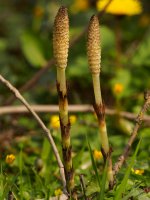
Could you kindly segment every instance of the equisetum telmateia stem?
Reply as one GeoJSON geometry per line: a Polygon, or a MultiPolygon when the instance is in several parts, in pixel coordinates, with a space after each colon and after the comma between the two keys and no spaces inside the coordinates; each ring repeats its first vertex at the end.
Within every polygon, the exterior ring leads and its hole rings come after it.
{"type": "Polygon", "coordinates": [[[100,38],[100,34],[98,17],[94,15],[91,18],[88,29],[87,49],[88,60],[89,66],[90,71],[92,75],[93,85],[95,99],[95,103],[94,107],[97,117],[99,125],[100,136],[101,140],[102,148],[102,152],[105,160],[108,159],[108,178],[110,186],[111,188],[113,184],[112,162],[111,159],[111,154],[109,146],[108,138],[107,134],[107,130],[105,118],[105,108],[102,100],[100,82],[100,75],[101,65],[100,67],[101,61],[101,57],[100,38]]]}
{"type": "Polygon", "coordinates": [[[64,164],[67,187],[69,193],[73,190],[74,184],[74,175],[72,161],[72,151],[70,141],[70,123],[68,113],[68,105],[67,92],[66,79],[65,72],[67,65],[68,54],[69,44],[69,21],[68,17],[67,8],[63,7],[61,7],[58,11],[57,15],[56,16],[54,24],[53,37],[53,45],[54,55],[56,63],[57,69],[57,88],[59,99],[59,106],[60,122],[61,128],[62,144],[62,148],[64,164]]]}

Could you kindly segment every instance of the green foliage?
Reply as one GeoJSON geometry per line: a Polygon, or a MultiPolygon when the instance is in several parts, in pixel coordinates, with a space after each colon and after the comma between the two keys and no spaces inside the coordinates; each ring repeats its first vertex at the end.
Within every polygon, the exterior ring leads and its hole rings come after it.
{"type": "Polygon", "coordinates": [[[86,136],[87,141],[90,155],[92,163],[92,166],[95,173],[96,181],[98,183],[96,183],[92,181],[91,182],[89,187],[88,185],[87,191],[87,195],[92,195],[90,194],[98,192],[97,199],[99,199],[103,200],[105,196],[105,192],[107,177],[108,161],[106,161],[105,166],[104,168],[102,177],[101,178],[98,172],[98,169],[96,165],[96,163],[94,159],[93,154],[89,141],[88,137],[86,136]],[[99,186],[99,190],[98,188],[99,186]]]}
{"type": "Polygon", "coordinates": [[[108,161],[107,159],[105,166],[102,177],[101,185],[100,194],[100,199],[103,200],[104,200],[105,196],[105,190],[107,178],[107,173],[108,165],[108,161]]]}
{"type": "Polygon", "coordinates": [[[92,166],[94,170],[96,177],[99,187],[100,190],[101,187],[100,176],[99,176],[96,164],[94,159],[92,150],[88,139],[87,137],[87,141],[89,150],[92,163],[92,166]]]}
{"type": "Polygon", "coordinates": [[[42,44],[39,37],[31,32],[27,31],[29,32],[24,32],[21,36],[21,44],[22,50],[26,58],[30,63],[31,64],[34,66],[40,67],[44,65],[46,62],[46,61],[43,54],[42,49],[41,43],[42,44]]]}
{"type": "Polygon", "coordinates": [[[118,69],[115,74],[115,75],[110,81],[110,82],[112,89],[113,90],[115,86],[115,84],[121,84],[123,88],[123,91],[117,94],[116,93],[116,98],[121,98],[129,96],[131,94],[131,90],[129,86],[131,81],[131,75],[129,70],[125,69],[118,69]]]}
{"type": "Polygon", "coordinates": [[[135,159],[140,147],[141,141],[142,140],[140,140],[133,155],[131,159],[131,161],[126,171],[122,181],[115,193],[115,195],[114,200],[120,200],[124,191],[125,191],[125,186],[127,185],[127,181],[128,181],[131,170],[132,166],[133,167],[135,159]]]}
{"type": "Polygon", "coordinates": [[[134,65],[138,66],[139,67],[147,66],[150,67],[150,58],[149,54],[150,48],[150,41],[149,32],[147,36],[147,37],[144,38],[144,39],[139,46],[132,61],[134,65]]]}
{"type": "Polygon", "coordinates": [[[90,196],[97,193],[99,194],[100,192],[100,187],[97,181],[96,177],[95,177],[91,179],[89,184],[88,185],[86,189],[86,195],[89,196],[90,196]]]}
{"type": "Polygon", "coordinates": [[[115,37],[114,33],[109,27],[102,25],[101,25],[100,29],[102,41],[101,39],[102,54],[104,50],[105,53],[108,52],[108,48],[109,50],[114,48],[115,44],[115,37]]]}
{"type": "MultiPolygon", "coordinates": [[[[0,180],[2,189],[5,188],[2,194],[5,198],[10,190],[12,191],[16,199],[21,199],[21,197],[28,200],[32,197],[34,199],[43,198],[45,199],[49,196],[54,196],[54,191],[59,188],[62,188],[59,178],[59,171],[51,148],[46,138],[44,140],[37,135],[31,136],[26,135],[22,140],[15,139],[15,146],[11,147],[13,152],[15,150],[16,159],[12,165],[6,165],[5,160],[2,159],[3,166],[0,180]]],[[[83,118],[91,123],[93,123],[97,120],[90,114],[85,117],[81,115],[77,117],[77,122],[72,125],[72,144],[75,155],[73,161],[76,174],[84,174],[84,179],[86,187],[86,194],[88,198],[98,199],[102,194],[101,198],[108,200],[112,200],[117,188],[108,192],[106,178],[106,165],[104,169],[102,160],[95,160],[93,157],[93,150],[99,149],[99,139],[96,126],[93,128],[80,124],[80,120],[83,118]],[[85,132],[88,135],[87,144],[85,140],[85,132]]],[[[149,185],[149,180],[148,176],[149,172],[148,161],[147,159],[148,155],[147,149],[149,144],[147,138],[148,128],[139,133],[143,136],[143,141],[140,145],[140,150],[136,157],[135,165],[135,169],[144,169],[144,175],[137,175],[132,172],[128,179],[127,183],[124,183],[126,190],[123,198],[131,197],[132,195],[135,199],[148,198],[148,194],[142,193],[141,195],[139,192],[149,185]],[[138,185],[134,188],[133,187],[138,181],[138,185]]],[[[110,135],[110,142],[114,149],[113,158],[114,163],[122,152],[123,148],[126,144],[128,136],[118,132],[118,135],[110,135]]],[[[118,190],[123,179],[130,172],[128,168],[124,168],[117,177],[118,190]]],[[[59,151],[61,151],[60,140],[60,130],[54,130],[53,133],[59,151]]],[[[78,193],[81,192],[79,179],[77,175],[75,179],[77,186],[78,193]]],[[[127,162],[131,168],[132,156],[127,162]]]]}

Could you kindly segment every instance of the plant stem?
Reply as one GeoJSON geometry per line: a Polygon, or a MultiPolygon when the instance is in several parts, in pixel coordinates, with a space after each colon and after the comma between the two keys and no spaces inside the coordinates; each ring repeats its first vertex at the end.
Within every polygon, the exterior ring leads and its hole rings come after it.
{"type": "Polygon", "coordinates": [[[107,159],[108,161],[107,176],[109,181],[109,185],[110,189],[112,189],[114,180],[113,177],[112,167],[111,152],[109,145],[107,132],[107,128],[105,118],[105,108],[103,104],[95,104],[94,107],[97,117],[98,121],[99,127],[100,136],[102,145],[102,153],[105,161],[105,163],[107,159]]]}
{"type": "Polygon", "coordinates": [[[61,90],[64,97],[66,93],[67,92],[66,89],[66,79],[65,70],[66,69],[57,67],[57,81],[60,85],[60,92],[61,90]]]}
{"type": "Polygon", "coordinates": [[[109,146],[108,138],[107,134],[107,130],[105,118],[105,108],[102,100],[100,82],[100,71],[101,65],[100,67],[101,60],[101,56],[100,39],[99,24],[98,17],[94,15],[93,17],[92,15],[89,25],[88,32],[87,51],[89,66],[92,76],[94,93],[95,99],[95,103],[94,108],[97,116],[100,134],[102,146],[102,150],[103,156],[105,161],[108,160],[108,164],[107,173],[110,186],[110,188],[112,188],[113,182],[112,163],[111,158],[111,154],[109,146]]]}
{"type": "Polygon", "coordinates": [[[59,98],[59,108],[60,118],[61,132],[62,142],[63,158],[64,162],[65,172],[67,183],[67,188],[69,193],[70,193],[74,186],[74,176],[72,164],[72,156],[70,140],[70,124],[68,114],[68,105],[67,92],[65,74],[65,70],[57,67],[57,87],[59,98]]]}
{"type": "Polygon", "coordinates": [[[95,102],[97,105],[102,104],[102,100],[101,91],[100,82],[99,73],[97,74],[92,74],[93,86],[95,98],[95,102]]]}
{"type": "MultiPolygon", "coordinates": [[[[100,115],[104,115],[105,113],[104,114],[104,109],[102,101],[101,91],[100,82],[99,74],[92,74],[93,86],[95,98],[95,101],[96,107],[101,107],[99,108],[101,109],[97,108],[98,112],[97,114],[98,116],[100,115]]],[[[106,155],[109,153],[109,146],[108,142],[107,129],[105,120],[104,116],[102,117],[98,117],[99,123],[100,135],[102,142],[102,148],[103,148],[106,155]]]]}
{"type": "Polygon", "coordinates": [[[9,200],[13,200],[14,199],[12,191],[9,191],[8,196],[7,200],[8,199],[9,200]]]}
{"type": "Polygon", "coordinates": [[[57,87],[59,102],[59,106],[60,124],[61,128],[62,148],[63,160],[64,162],[65,174],[67,185],[67,189],[69,194],[73,194],[74,182],[74,174],[72,160],[72,148],[70,142],[70,124],[68,112],[68,100],[67,93],[66,78],[65,71],[67,66],[67,62],[69,45],[69,20],[67,10],[65,7],[61,7],[58,11],[57,15],[56,16],[54,24],[53,39],[53,45],[54,55],[56,63],[57,69],[57,87]]]}
{"type": "Polygon", "coordinates": [[[61,95],[61,97],[59,97],[59,106],[60,117],[63,124],[64,125],[66,126],[68,123],[68,101],[66,97],[67,93],[66,84],[65,69],[60,69],[62,68],[57,67],[57,82],[59,89],[58,87],[59,96],[61,95]]]}

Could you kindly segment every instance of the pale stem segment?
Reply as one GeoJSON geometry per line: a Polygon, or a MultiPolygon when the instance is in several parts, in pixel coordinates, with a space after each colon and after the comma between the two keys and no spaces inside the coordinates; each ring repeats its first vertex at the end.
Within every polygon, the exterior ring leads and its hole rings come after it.
{"type": "Polygon", "coordinates": [[[96,73],[92,74],[93,86],[95,98],[95,102],[97,105],[102,104],[102,99],[100,86],[100,82],[99,73],[95,74],[96,73]]]}
{"type": "Polygon", "coordinates": [[[68,115],[68,101],[66,97],[67,93],[66,84],[66,80],[65,69],[63,68],[64,69],[57,67],[57,82],[59,86],[59,89],[62,95],[63,101],[59,98],[59,106],[60,118],[64,126],[66,126],[67,125],[69,120],[68,115]]]}
{"type": "Polygon", "coordinates": [[[104,159],[107,159],[108,161],[108,169],[107,174],[109,182],[110,188],[112,188],[114,180],[113,182],[112,162],[110,153],[109,140],[108,142],[107,128],[105,118],[105,114],[104,107],[102,101],[101,91],[100,82],[99,74],[92,74],[93,84],[94,93],[95,97],[95,101],[96,105],[95,107],[97,111],[97,115],[99,126],[100,135],[102,146],[103,153],[104,155],[104,159]]]}

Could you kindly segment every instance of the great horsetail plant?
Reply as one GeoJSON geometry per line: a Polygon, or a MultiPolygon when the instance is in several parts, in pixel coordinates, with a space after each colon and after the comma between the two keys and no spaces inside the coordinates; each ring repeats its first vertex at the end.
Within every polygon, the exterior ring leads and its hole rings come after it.
{"type": "Polygon", "coordinates": [[[65,72],[67,65],[68,54],[69,44],[69,21],[68,17],[67,8],[63,7],[61,7],[58,11],[54,22],[53,37],[53,48],[57,69],[57,88],[59,99],[59,107],[60,123],[61,127],[62,147],[63,158],[64,162],[65,174],[67,185],[67,189],[69,193],[72,192],[74,185],[74,175],[72,161],[72,148],[70,142],[70,124],[68,112],[68,105],[67,92],[66,79],[65,72]]]}
{"type": "Polygon", "coordinates": [[[105,118],[105,108],[102,100],[100,83],[101,57],[100,38],[100,34],[98,17],[94,15],[91,18],[88,29],[87,49],[87,51],[89,67],[90,70],[92,75],[93,85],[94,90],[95,102],[94,108],[96,113],[99,125],[99,128],[102,146],[102,150],[103,156],[105,160],[108,160],[108,178],[110,186],[111,188],[113,184],[112,161],[111,160],[111,154],[109,146],[108,138],[107,134],[107,130],[105,118]]]}

